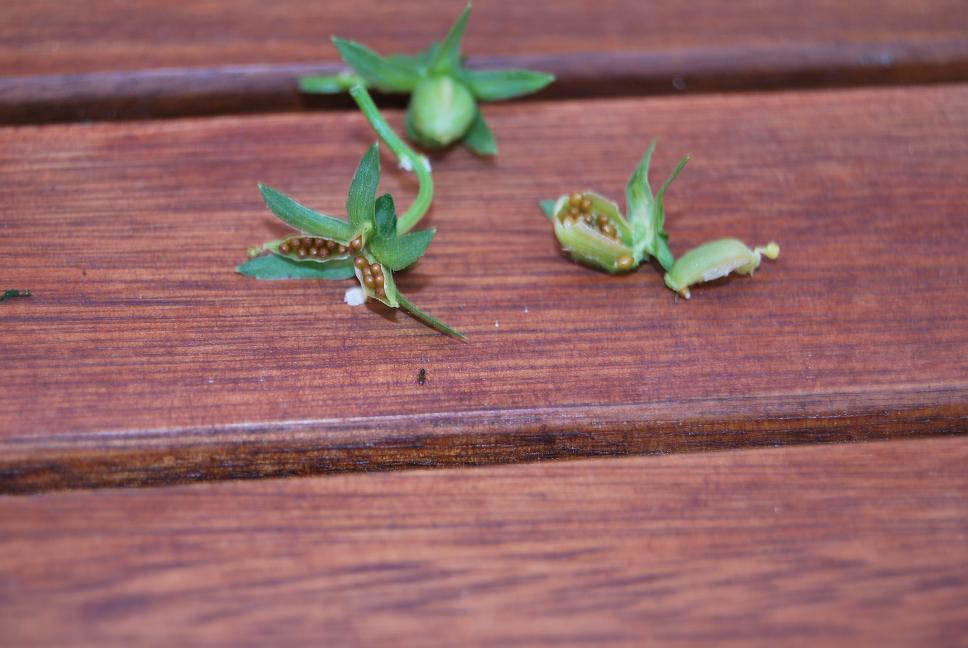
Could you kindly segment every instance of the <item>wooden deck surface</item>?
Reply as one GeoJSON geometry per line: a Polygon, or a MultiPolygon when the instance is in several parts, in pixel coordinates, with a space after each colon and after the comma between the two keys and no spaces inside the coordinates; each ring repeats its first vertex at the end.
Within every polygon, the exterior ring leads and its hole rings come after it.
{"type": "MultiPolygon", "coordinates": [[[[434,159],[439,192],[427,224],[440,228],[429,254],[397,282],[416,302],[468,334],[468,345],[442,336],[402,314],[341,303],[349,283],[258,282],[233,273],[249,247],[285,231],[264,208],[254,185],[263,180],[328,213],[341,213],[349,176],[372,136],[361,116],[350,113],[0,130],[0,171],[7,200],[0,261],[11,286],[31,288],[35,297],[2,305],[5,397],[0,402],[0,488],[9,492],[78,486],[158,484],[187,480],[447,464],[508,462],[561,456],[665,452],[964,432],[968,413],[967,190],[962,171],[968,159],[968,87],[935,88],[507,105],[488,110],[503,152],[492,162],[458,151],[434,159]],[[695,157],[669,194],[668,224],[675,253],[711,238],[732,234],[755,244],[779,240],[784,254],[754,276],[696,289],[692,301],[677,300],[652,266],[615,279],[565,261],[535,200],[586,187],[621,196],[627,176],[651,137],[660,137],[655,176],[664,176],[685,151],[695,157]],[[427,385],[416,382],[419,368],[427,369],[427,385]]],[[[406,205],[415,188],[387,157],[384,187],[406,205]]]]}
{"type": "MultiPolygon", "coordinates": [[[[263,181],[322,211],[340,215],[352,170],[374,136],[347,98],[302,97],[296,78],[340,69],[330,35],[354,38],[384,53],[417,51],[445,33],[464,1],[387,2],[24,0],[0,4],[0,289],[30,289],[34,296],[0,303],[0,645],[353,645],[963,646],[968,628],[968,213],[968,13],[963,0],[824,0],[475,2],[464,50],[472,67],[528,67],[555,73],[557,82],[528,101],[483,107],[502,150],[492,161],[458,150],[432,156],[437,194],[425,224],[440,230],[426,257],[396,281],[413,301],[469,335],[467,345],[444,337],[403,314],[342,303],[349,282],[257,282],[234,273],[249,247],[287,232],[264,208],[255,184],[263,181]],[[673,252],[722,236],[782,244],[782,255],[755,274],[698,288],[689,302],[673,297],[654,266],[615,279],[567,262],[535,202],[577,189],[594,189],[621,200],[628,175],[653,137],[659,138],[652,179],[661,181],[685,152],[693,158],[666,197],[673,252]]],[[[417,185],[384,151],[382,188],[407,206],[417,185]]],[[[376,96],[396,128],[402,126],[402,97],[376,96]]]]}
{"type": "Polygon", "coordinates": [[[390,645],[443,645],[896,646],[958,647],[968,632],[968,471],[968,440],[961,438],[554,463],[534,465],[247,482],[145,490],[110,490],[0,498],[0,643],[7,645],[261,644],[390,645]]]}
{"type": "MultiPolygon", "coordinates": [[[[334,34],[360,40],[385,53],[414,52],[441,38],[464,4],[463,0],[436,0],[388,5],[374,0],[339,2],[197,0],[192,2],[90,0],[65,3],[24,0],[0,5],[0,99],[0,123],[26,123],[295,109],[322,105],[349,106],[347,102],[299,97],[294,80],[303,73],[336,71],[339,59],[328,38],[334,34]]],[[[768,0],[661,2],[557,0],[552,2],[476,1],[465,48],[475,65],[532,66],[556,74],[560,80],[543,94],[544,98],[671,92],[968,80],[968,14],[962,0],[858,0],[853,2],[768,0]]]]}

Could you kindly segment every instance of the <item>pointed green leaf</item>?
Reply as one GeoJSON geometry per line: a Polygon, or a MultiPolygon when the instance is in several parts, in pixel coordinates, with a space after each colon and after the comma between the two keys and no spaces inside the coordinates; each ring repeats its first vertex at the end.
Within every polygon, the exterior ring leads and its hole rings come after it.
{"type": "Polygon", "coordinates": [[[647,177],[652,156],[655,150],[657,141],[652,140],[642,159],[633,172],[627,184],[626,191],[626,201],[628,220],[631,224],[637,240],[644,238],[653,238],[649,233],[649,211],[654,197],[647,177]]]}
{"type": "Polygon", "coordinates": [[[555,207],[559,199],[550,199],[548,200],[540,200],[539,205],[542,211],[546,216],[550,220],[554,221],[555,211],[555,207]]]}
{"type": "Polygon", "coordinates": [[[236,271],[244,275],[258,279],[274,280],[287,279],[316,279],[339,280],[346,279],[354,276],[354,268],[352,259],[335,259],[324,262],[301,262],[273,254],[256,257],[237,267],[236,271]]]}
{"type": "Polygon", "coordinates": [[[375,239],[387,239],[392,240],[396,238],[397,230],[397,218],[395,210],[394,200],[391,195],[388,193],[382,195],[377,199],[375,209],[375,239]]]}
{"type": "Polygon", "coordinates": [[[344,243],[352,239],[355,233],[352,227],[345,221],[315,212],[276,190],[265,185],[259,184],[259,188],[267,207],[278,217],[292,227],[304,233],[333,239],[344,243]]]}
{"type": "Polygon", "coordinates": [[[333,37],[333,42],[345,62],[371,86],[387,92],[411,92],[421,76],[412,59],[401,57],[385,58],[363,45],[354,41],[333,37]]]}
{"type": "Polygon", "coordinates": [[[466,341],[466,336],[462,333],[451,327],[429,314],[423,311],[407,299],[404,295],[397,293],[397,298],[401,308],[409,313],[417,319],[423,322],[429,326],[439,331],[452,336],[462,341],[466,341]]]}
{"type": "Polygon", "coordinates": [[[394,271],[401,270],[413,264],[422,257],[435,234],[436,229],[428,229],[409,233],[398,238],[376,238],[370,242],[369,247],[378,262],[394,271]]]}
{"type": "Polygon", "coordinates": [[[337,94],[348,91],[352,86],[363,81],[362,78],[354,74],[345,73],[334,75],[325,75],[301,77],[299,80],[299,87],[301,92],[316,94],[337,94]]]}
{"type": "Polygon", "coordinates": [[[513,98],[533,93],[544,88],[554,80],[554,76],[549,74],[526,70],[462,70],[461,78],[475,96],[481,101],[495,101],[513,98]]]}
{"type": "Polygon", "coordinates": [[[431,72],[438,73],[451,72],[457,70],[460,64],[460,55],[461,43],[471,9],[472,4],[468,3],[463,11],[449,31],[444,40],[437,49],[429,65],[431,72]]]}
{"type": "Polygon", "coordinates": [[[355,232],[361,231],[364,225],[374,223],[374,201],[377,187],[380,177],[379,149],[378,143],[374,143],[361,160],[351,182],[346,203],[347,212],[350,224],[355,232]]]}
{"type": "Polygon", "coordinates": [[[495,155],[499,151],[492,132],[480,111],[478,110],[472,123],[468,131],[463,140],[463,142],[470,150],[479,155],[495,155]]]}

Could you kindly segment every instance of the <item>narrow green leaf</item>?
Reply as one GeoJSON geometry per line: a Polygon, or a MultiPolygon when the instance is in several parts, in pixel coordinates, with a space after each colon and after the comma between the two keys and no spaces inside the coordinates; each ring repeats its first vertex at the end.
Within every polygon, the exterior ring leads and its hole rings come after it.
{"type": "Polygon", "coordinates": [[[326,75],[302,77],[299,80],[299,87],[301,92],[315,94],[338,94],[348,91],[353,85],[363,82],[362,78],[354,74],[346,73],[342,73],[335,75],[326,75]]]}
{"type": "Polygon", "coordinates": [[[542,89],[554,81],[554,75],[526,70],[462,70],[461,78],[475,96],[481,101],[495,101],[513,98],[533,93],[542,89]]]}
{"type": "Polygon", "coordinates": [[[463,11],[451,28],[444,40],[436,50],[429,64],[430,71],[436,73],[443,73],[455,71],[460,65],[460,55],[461,43],[471,9],[472,4],[468,3],[463,11]]]}
{"type": "Polygon", "coordinates": [[[379,148],[378,143],[374,143],[361,160],[351,182],[346,203],[346,207],[350,225],[354,232],[359,232],[367,224],[372,224],[374,220],[374,202],[376,191],[380,176],[379,148]]]}
{"type": "Polygon", "coordinates": [[[397,230],[397,219],[394,202],[391,195],[388,193],[382,195],[376,200],[375,211],[375,239],[387,239],[392,240],[396,238],[397,230]]]}
{"type": "Polygon", "coordinates": [[[278,217],[292,227],[304,233],[332,239],[345,243],[352,239],[355,233],[352,227],[347,222],[314,211],[304,206],[282,193],[268,186],[259,184],[259,188],[267,207],[278,217]]]}
{"type": "Polygon", "coordinates": [[[540,200],[539,205],[542,211],[546,216],[549,220],[553,221],[555,214],[555,207],[558,201],[557,199],[550,199],[548,200],[540,200]]]}
{"type": "Polygon", "coordinates": [[[293,279],[315,279],[338,280],[346,279],[354,276],[354,268],[352,259],[335,259],[324,262],[301,262],[273,254],[256,257],[237,267],[236,271],[244,275],[258,279],[270,280],[293,279]]]}
{"type": "Polygon", "coordinates": [[[652,238],[649,232],[649,210],[654,198],[648,179],[649,166],[656,147],[657,140],[652,140],[642,159],[631,175],[626,188],[626,203],[628,215],[628,220],[631,224],[637,240],[644,238],[652,238]]]}
{"type": "Polygon", "coordinates": [[[422,76],[411,60],[401,57],[385,58],[363,45],[354,41],[333,37],[333,42],[343,59],[369,85],[388,92],[411,92],[422,76]]]}
{"type": "Polygon", "coordinates": [[[383,265],[394,271],[401,270],[413,264],[422,257],[435,234],[436,229],[428,229],[409,233],[398,238],[376,238],[370,242],[369,247],[375,258],[383,265]]]}
{"type": "Polygon", "coordinates": [[[499,151],[492,132],[489,126],[486,122],[479,109],[469,129],[464,137],[463,142],[470,150],[479,155],[495,155],[499,151]]]}
{"type": "Polygon", "coordinates": [[[423,322],[434,329],[466,342],[467,338],[464,334],[451,327],[429,314],[420,309],[406,298],[403,294],[397,293],[397,298],[401,308],[409,313],[417,319],[423,322]]]}

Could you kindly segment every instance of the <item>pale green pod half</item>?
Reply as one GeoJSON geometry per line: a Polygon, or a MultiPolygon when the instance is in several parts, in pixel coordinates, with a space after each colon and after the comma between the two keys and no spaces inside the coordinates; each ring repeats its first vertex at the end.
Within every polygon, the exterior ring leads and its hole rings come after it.
{"type": "Polygon", "coordinates": [[[706,243],[689,251],[676,260],[673,266],[665,276],[666,285],[687,299],[690,297],[689,286],[703,282],[711,281],[728,275],[733,272],[743,275],[751,275],[760,264],[763,255],[770,259],[776,259],[779,255],[780,249],[778,244],[771,242],[767,246],[751,249],[737,239],[727,238],[706,243]]]}
{"type": "Polygon", "coordinates": [[[407,116],[407,126],[411,136],[420,144],[429,148],[442,148],[464,137],[474,121],[477,114],[477,104],[471,92],[460,82],[449,76],[439,76],[423,79],[418,82],[413,92],[407,116]]]}

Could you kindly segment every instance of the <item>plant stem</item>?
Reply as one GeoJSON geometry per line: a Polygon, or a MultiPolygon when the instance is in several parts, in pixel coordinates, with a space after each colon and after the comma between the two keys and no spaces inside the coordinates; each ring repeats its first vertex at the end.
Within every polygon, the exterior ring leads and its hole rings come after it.
{"type": "Polygon", "coordinates": [[[396,134],[380,113],[364,85],[358,84],[351,88],[349,92],[376,133],[394,153],[400,162],[401,167],[416,172],[419,184],[418,195],[407,211],[399,218],[397,226],[399,234],[406,233],[416,225],[429,209],[433,196],[434,187],[429,162],[425,156],[417,154],[396,134]]]}
{"type": "Polygon", "coordinates": [[[403,294],[397,293],[397,299],[402,309],[406,311],[414,317],[431,327],[441,332],[445,333],[465,342],[467,341],[466,336],[462,333],[452,328],[446,324],[420,309],[411,302],[403,295],[403,294]]]}

